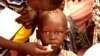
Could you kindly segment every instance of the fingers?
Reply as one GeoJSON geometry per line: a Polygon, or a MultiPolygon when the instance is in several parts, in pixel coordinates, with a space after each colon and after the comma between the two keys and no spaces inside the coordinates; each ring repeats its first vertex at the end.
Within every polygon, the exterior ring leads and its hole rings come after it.
{"type": "Polygon", "coordinates": [[[48,51],[47,48],[43,47],[45,46],[40,45],[36,42],[32,42],[34,43],[25,43],[25,45],[21,48],[23,48],[22,51],[23,52],[30,54],[31,55],[36,55],[34,56],[39,55],[44,55],[52,52],[53,51],[48,51]],[[27,46],[26,47],[26,45],[27,45],[27,46]],[[23,50],[24,50],[25,51],[23,51],[23,50]]]}
{"type": "Polygon", "coordinates": [[[33,20],[35,20],[27,17],[29,16],[23,16],[15,20],[17,22],[20,24],[22,24],[27,28],[31,28],[31,27],[33,23],[33,20]]]}
{"type": "Polygon", "coordinates": [[[52,52],[54,50],[47,50],[47,46],[43,46],[38,44],[37,43],[36,54],[42,55],[47,54],[52,52]]]}
{"type": "Polygon", "coordinates": [[[24,27],[28,29],[32,28],[32,25],[34,24],[30,23],[26,22],[28,23],[22,23],[22,25],[26,26],[24,27]]]}
{"type": "Polygon", "coordinates": [[[1,35],[0,38],[3,38],[1,35]]]}
{"type": "Polygon", "coordinates": [[[38,49],[44,50],[48,49],[46,47],[41,45],[37,43],[36,46],[38,49]]]}
{"type": "Polygon", "coordinates": [[[47,54],[53,52],[50,50],[51,51],[47,50],[42,50],[37,48],[36,51],[37,49],[36,54],[39,54],[41,55],[44,54],[42,55],[47,54]]]}
{"type": "Polygon", "coordinates": [[[31,20],[27,17],[29,16],[22,16],[18,18],[15,20],[15,21],[19,23],[21,23],[31,20]],[[26,20],[26,18],[27,18],[27,19],[26,20]]]}

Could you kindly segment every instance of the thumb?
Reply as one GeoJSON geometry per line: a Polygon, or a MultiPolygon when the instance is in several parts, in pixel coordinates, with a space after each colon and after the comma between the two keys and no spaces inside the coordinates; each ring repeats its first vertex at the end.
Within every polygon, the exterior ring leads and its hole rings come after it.
{"type": "Polygon", "coordinates": [[[47,48],[46,47],[39,44],[37,44],[37,48],[41,49],[42,50],[46,50],[47,48]]]}

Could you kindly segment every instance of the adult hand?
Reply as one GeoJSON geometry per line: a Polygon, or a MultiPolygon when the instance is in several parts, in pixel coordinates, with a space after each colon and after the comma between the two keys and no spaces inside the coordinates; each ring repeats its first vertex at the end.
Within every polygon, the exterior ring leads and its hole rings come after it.
{"type": "Polygon", "coordinates": [[[23,52],[27,53],[27,54],[35,56],[33,55],[45,55],[52,52],[52,50],[48,51],[46,47],[38,44],[36,43],[25,43],[21,45],[25,46],[21,48],[23,49],[21,50],[25,50],[23,52]]]}
{"type": "Polygon", "coordinates": [[[1,47],[11,49],[24,53],[34,56],[35,55],[44,55],[52,52],[52,50],[48,51],[47,48],[47,47],[40,45],[34,42],[35,43],[18,43],[8,40],[7,40],[0,36],[0,45],[1,47]]]}
{"type": "Polygon", "coordinates": [[[17,22],[20,24],[24,25],[26,28],[30,28],[33,27],[33,24],[35,21],[36,12],[33,10],[29,10],[32,8],[28,9],[24,9],[18,13],[22,14],[21,15],[21,17],[17,18],[16,21],[17,22]]]}

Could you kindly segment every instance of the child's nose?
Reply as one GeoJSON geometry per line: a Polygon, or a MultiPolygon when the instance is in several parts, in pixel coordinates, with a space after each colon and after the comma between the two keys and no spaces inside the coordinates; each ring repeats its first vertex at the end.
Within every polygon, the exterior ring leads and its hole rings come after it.
{"type": "Polygon", "coordinates": [[[50,37],[51,41],[52,40],[56,39],[56,36],[53,32],[50,37]]]}

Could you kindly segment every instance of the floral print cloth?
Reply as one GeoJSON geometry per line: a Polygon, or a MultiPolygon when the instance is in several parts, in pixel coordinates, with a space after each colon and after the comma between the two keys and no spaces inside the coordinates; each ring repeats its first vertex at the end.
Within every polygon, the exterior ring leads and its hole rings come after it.
{"type": "Polygon", "coordinates": [[[94,33],[93,40],[93,44],[95,44],[99,42],[100,40],[100,0],[94,0],[94,9],[93,7],[94,11],[93,9],[94,16],[93,20],[95,24],[94,33]]]}

